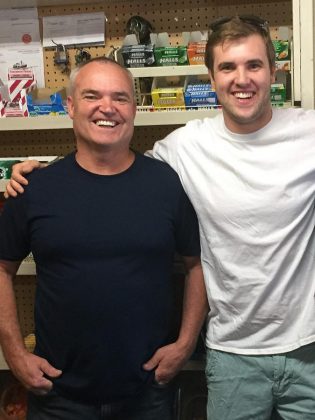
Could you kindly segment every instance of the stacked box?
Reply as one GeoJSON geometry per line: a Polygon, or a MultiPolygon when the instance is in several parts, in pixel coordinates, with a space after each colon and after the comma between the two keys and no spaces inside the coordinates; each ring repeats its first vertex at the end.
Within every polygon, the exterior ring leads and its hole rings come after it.
{"type": "Polygon", "coordinates": [[[21,92],[23,88],[26,92],[26,93],[30,91],[36,87],[36,83],[35,76],[32,69],[27,67],[23,68],[13,68],[15,67],[9,69],[8,74],[8,85],[10,100],[12,102],[18,102],[21,97],[21,92]]]}
{"type": "Polygon", "coordinates": [[[154,54],[157,67],[158,66],[167,66],[188,65],[187,48],[186,46],[169,47],[171,46],[165,46],[159,47],[154,48],[154,54]]]}
{"type": "Polygon", "coordinates": [[[286,100],[286,90],[284,84],[280,83],[276,83],[271,85],[271,94],[270,92],[271,100],[272,104],[281,106],[286,100]]]}
{"type": "Polygon", "coordinates": [[[120,52],[122,56],[125,67],[147,67],[155,65],[155,59],[153,49],[153,45],[125,45],[121,48],[120,52]]]}
{"type": "Polygon", "coordinates": [[[185,90],[184,95],[186,108],[204,107],[215,106],[218,104],[217,97],[216,93],[209,82],[203,82],[199,80],[192,80],[188,78],[185,85],[185,90]]]}
{"type": "Polygon", "coordinates": [[[275,51],[276,57],[276,61],[283,61],[290,60],[290,54],[289,41],[285,40],[274,40],[272,41],[275,51]]]}
{"type": "Polygon", "coordinates": [[[205,64],[205,55],[206,41],[202,41],[198,42],[192,42],[188,44],[187,53],[190,66],[191,65],[196,65],[205,64]]]}
{"type": "Polygon", "coordinates": [[[65,108],[64,103],[66,99],[66,90],[62,88],[59,92],[55,92],[47,88],[42,88],[34,91],[27,95],[27,105],[30,116],[51,115],[66,115],[67,113],[65,108]]]}
{"type": "Polygon", "coordinates": [[[156,108],[185,108],[184,93],[184,84],[185,78],[180,77],[176,84],[169,83],[167,79],[159,77],[153,79],[153,81],[151,93],[153,105],[156,108]]]}

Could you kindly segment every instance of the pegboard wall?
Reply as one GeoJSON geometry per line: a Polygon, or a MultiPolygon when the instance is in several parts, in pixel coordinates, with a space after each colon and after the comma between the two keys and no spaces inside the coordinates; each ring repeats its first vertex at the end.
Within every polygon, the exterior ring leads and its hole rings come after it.
{"type": "Polygon", "coordinates": [[[14,289],[17,305],[20,324],[23,337],[24,337],[31,333],[34,333],[34,320],[33,316],[34,308],[34,303],[36,284],[36,279],[32,276],[17,276],[14,282],[14,289]]]}
{"type": "MultiPolygon", "coordinates": [[[[290,0],[277,1],[251,0],[234,1],[222,0],[159,0],[150,2],[136,1],[107,1],[92,3],[87,1],[86,5],[49,7],[40,7],[38,11],[40,17],[54,15],[59,15],[103,11],[106,17],[106,47],[96,47],[86,48],[90,53],[92,57],[107,55],[113,47],[119,47],[125,34],[127,20],[134,15],[139,15],[151,22],[155,32],[169,32],[172,45],[181,44],[181,32],[198,30],[205,31],[211,21],[221,16],[240,14],[256,14],[268,20],[272,29],[273,38],[277,39],[277,26],[292,26],[292,8],[290,0]]],[[[0,131],[0,156],[5,157],[59,155],[64,155],[75,149],[75,139],[71,129],[67,130],[0,131]]],[[[15,287],[18,310],[23,336],[33,332],[33,315],[36,280],[31,276],[18,276],[15,281],[15,287]]],[[[152,148],[155,141],[164,137],[178,126],[150,126],[146,127],[136,127],[133,141],[131,145],[135,150],[144,151],[152,148]]],[[[54,50],[50,48],[44,50],[45,81],[48,88],[58,89],[68,84],[68,76],[62,73],[53,63],[54,50]]],[[[69,49],[70,65],[74,66],[75,48],[69,49]]]]}
{"type": "MultiPolygon", "coordinates": [[[[222,16],[240,14],[253,14],[261,16],[269,21],[273,38],[277,39],[277,27],[282,26],[292,26],[292,9],[291,0],[274,1],[256,0],[243,0],[239,1],[227,0],[159,0],[148,2],[134,0],[113,2],[104,0],[96,2],[87,2],[83,5],[47,6],[38,8],[39,17],[94,12],[104,12],[106,18],[105,29],[106,42],[104,46],[85,48],[93,57],[108,55],[112,48],[120,46],[123,38],[126,34],[126,25],[129,18],[135,15],[140,15],[151,23],[155,32],[169,32],[172,45],[177,45],[181,43],[181,32],[186,31],[192,31],[197,30],[206,31],[211,21],[222,16]]],[[[23,131],[0,132],[0,156],[4,157],[17,156],[63,155],[75,149],[75,142],[72,130],[23,131]]],[[[176,127],[170,126],[152,126],[148,127],[136,127],[132,145],[136,150],[143,151],[151,147],[155,141],[162,138],[176,127]]],[[[54,48],[45,48],[44,53],[45,85],[52,89],[59,89],[68,85],[68,75],[63,73],[53,62],[54,48]]],[[[70,67],[74,68],[76,48],[69,48],[70,67]]]]}
{"type": "MultiPolygon", "coordinates": [[[[121,46],[122,40],[126,34],[126,26],[129,18],[135,15],[139,15],[145,18],[152,24],[154,32],[169,32],[172,45],[179,45],[181,41],[181,33],[185,31],[207,31],[210,22],[221,16],[241,14],[253,14],[261,16],[268,20],[272,30],[273,37],[277,39],[277,26],[292,26],[292,9],[290,0],[280,1],[251,1],[247,0],[240,1],[196,0],[172,1],[161,0],[152,2],[130,1],[92,3],[85,6],[71,6],[43,7],[38,9],[40,17],[55,15],[59,15],[94,12],[104,12],[106,18],[105,29],[106,43],[105,47],[100,46],[96,47],[84,48],[94,57],[108,55],[113,48],[121,46]]],[[[68,76],[61,73],[53,63],[54,48],[46,48],[44,52],[45,70],[45,82],[47,87],[57,89],[68,84],[68,76]]],[[[75,56],[76,48],[69,48],[70,68],[75,65],[75,56]]]]}

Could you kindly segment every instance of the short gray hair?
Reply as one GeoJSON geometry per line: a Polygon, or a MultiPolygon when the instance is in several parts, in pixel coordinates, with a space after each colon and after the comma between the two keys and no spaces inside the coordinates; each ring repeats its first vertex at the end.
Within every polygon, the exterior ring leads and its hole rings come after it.
{"type": "Polygon", "coordinates": [[[71,97],[74,93],[75,89],[75,85],[76,79],[81,69],[93,62],[106,65],[115,65],[119,68],[123,70],[129,79],[132,87],[133,92],[133,96],[135,96],[134,81],[132,73],[126,68],[117,62],[107,57],[103,56],[104,57],[96,57],[89,60],[80,64],[71,71],[69,79],[68,92],[71,97]]]}

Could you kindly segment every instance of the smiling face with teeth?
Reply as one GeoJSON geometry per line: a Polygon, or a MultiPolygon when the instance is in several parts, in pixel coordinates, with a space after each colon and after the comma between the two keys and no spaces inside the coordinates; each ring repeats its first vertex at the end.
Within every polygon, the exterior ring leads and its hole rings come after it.
{"type": "Polygon", "coordinates": [[[272,115],[272,111],[270,99],[270,86],[274,81],[274,76],[275,70],[270,68],[265,44],[262,38],[258,33],[247,37],[240,38],[235,40],[227,40],[223,43],[214,47],[214,62],[213,77],[210,72],[208,73],[215,88],[220,102],[222,106],[225,124],[230,131],[241,134],[251,133],[258,130],[266,125],[270,120],[272,115]]]}
{"type": "Polygon", "coordinates": [[[83,66],[77,73],[74,80],[70,96],[68,98],[68,109],[69,115],[73,120],[73,126],[76,138],[78,153],[83,154],[97,153],[101,154],[109,151],[118,154],[125,155],[129,153],[129,146],[134,130],[134,121],[136,110],[136,106],[134,98],[132,79],[126,71],[117,64],[107,61],[92,61],[83,66]]]}

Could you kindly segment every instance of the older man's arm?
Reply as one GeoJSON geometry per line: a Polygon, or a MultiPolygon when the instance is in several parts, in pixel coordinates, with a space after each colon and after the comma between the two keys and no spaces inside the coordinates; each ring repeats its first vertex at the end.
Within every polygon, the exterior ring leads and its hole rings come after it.
{"type": "Polygon", "coordinates": [[[143,365],[144,370],[151,370],[155,369],[155,378],[158,383],[167,383],[180,371],[194,351],[204,321],[209,309],[204,281],[200,259],[199,257],[184,257],[185,264],[187,268],[188,272],[186,276],[183,308],[182,321],[178,339],[176,341],[157,350],[150,360],[143,365]]]}
{"type": "Polygon", "coordinates": [[[5,359],[12,372],[26,388],[37,394],[45,394],[52,388],[52,381],[46,377],[53,378],[59,376],[62,372],[49,364],[48,361],[33,354],[28,352],[25,347],[18,319],[16,303],[13,285],[13,280],[21,262],[5,261],[0,259],[0,342],[5,359]]]}

